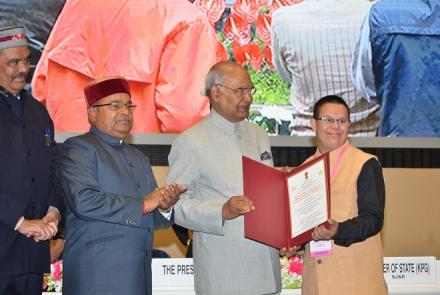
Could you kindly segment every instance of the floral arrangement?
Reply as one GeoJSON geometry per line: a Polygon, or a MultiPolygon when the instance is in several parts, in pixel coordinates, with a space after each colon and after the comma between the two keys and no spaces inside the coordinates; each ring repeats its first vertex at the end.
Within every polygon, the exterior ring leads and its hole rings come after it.
{"type": "Polygon", "coordinates": [[[47,273],[43,275],[43,291],[52,292],[61,292],[62,290],[63,268],[62,260],[58,260],[58,261],[52,264],[51,265],[51,274],[47,273]]]}
{"type": "MultiPolygon", "coordinates": [[[[296,256],[289,259],[285,257],[280,258],[281,275],[282,285],[282,289],[292,289],[301,288],[302,280],[302,275],[303,265],[301,256],[296,256]]],[[[63,270],[63,261],[59,260],[51,265],[51,273],[44,274],[43,279],[43,291],[48,292],[62,292],[63,270]]]]}
{"type": "Polygon", "coordinates": [[[254,97],[254,103],[259,104],[266,104],[289,105],[289,86],[275,71],[272,63],[271,30],[272,13],[281,6],[293,5],[303,1],[301,0],[237,0],[233,1],[221,0],[195,0],[193,4],[206,14],[212,25],[216,30],[219,42],[217,52],[217,60],[233,60],[247,67],[251,75],[252,80],[258,90],[254,97]]]}
{"type": "Polygon", "coordinates": [[[301,256],[297,256],[289,258],[284,257],[280,258],[281,271],[282,287],[284,289],[292,289],[301,288],[302,282],[303,261],[301,256]]]}
{"type": "Polygon", "coordinates": [[[290,105],[290,85],[276,72],[272,63],[271,29],[272,13],[280,7],[296,4],[304,0],[196,0],[192,3],[206,14],[211,24],[217,32],[218,41],[217,50],[217,60],[233,60],[246,67],[257,90],[254,99],[249,120],[259,125],[271,134],[290,134],[288,127],[291,120],[291,114],[287,120],[280,117],[279,112],[284,111],[283,107],[290,105]],[[280,106],[275,113],[270,110],[266,112],[267,106],[280,106]]]}

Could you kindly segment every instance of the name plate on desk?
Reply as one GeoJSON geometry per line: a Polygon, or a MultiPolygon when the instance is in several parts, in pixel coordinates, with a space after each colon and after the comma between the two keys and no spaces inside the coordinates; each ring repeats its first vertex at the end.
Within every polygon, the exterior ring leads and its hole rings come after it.
{"type": "Polygon", "coordinates": [[[436,284],[437,283],[437,262],[435,257],[384,257],[384,275],[388,285],[425,284],[436,284]]]}
{"type": "Polygon", "coordinates": [[[193,259],[187,258],[163,258],[165,259],[154,258],[152,261],[152,280],[153,288],[162,287],[189,287],[193,288],[194,284],[194,272],[193,259]]]}

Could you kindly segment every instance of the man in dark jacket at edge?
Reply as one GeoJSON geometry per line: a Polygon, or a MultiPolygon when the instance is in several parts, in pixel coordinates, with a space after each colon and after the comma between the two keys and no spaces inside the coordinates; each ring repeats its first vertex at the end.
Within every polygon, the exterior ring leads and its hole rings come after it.
{"type": "Polygon", "coordinates": [[[8,295],[13,294],[40,295],[42,287],[42,274],[49,271],[49,240],[57,233],[63,207],[63,200],[55,175],[55,158],[56,148],[54,137],[53,123],[44,106],[33,98],[31,94],[24,90],[29,67],[30,52],[23,27],[0,27],[0,161],[1,165],[0,176],[0,294],[8,295]]]}

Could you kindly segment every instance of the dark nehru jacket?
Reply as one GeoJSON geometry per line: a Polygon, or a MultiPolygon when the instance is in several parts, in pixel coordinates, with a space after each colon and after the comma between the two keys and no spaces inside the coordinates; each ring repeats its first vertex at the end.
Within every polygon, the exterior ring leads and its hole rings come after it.
{"type": "Polygon", "coordinates": [[[40,273],[49,271],[49,241],[35,242],[32,238],[28,238],[13,229],[22,215],[27,219],[39,219],[45,216],[50,205],[62,211],[63,201],[55,177],[55,158],[56,148],[54,139],[53,124],[44,106],[25,91],[21,91],[19,95],[20,99],[0,87],[0,230],[0,280],[3,275],[17,275],[27,273],[40,273]]]}

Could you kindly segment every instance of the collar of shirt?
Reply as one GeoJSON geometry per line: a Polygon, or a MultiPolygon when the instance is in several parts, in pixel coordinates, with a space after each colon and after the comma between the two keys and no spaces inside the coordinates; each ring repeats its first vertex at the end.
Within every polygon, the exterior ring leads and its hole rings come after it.
{"type": "Polygon", "coordinates": [[[98,137],[104,141],[112,145],[116,145],[121,146],[125,143],[124,142],[122,139],[115,137],[109,135],[104,133],[94,126],[92,126],[90,130],[90,132],[98,137]]]}
{"type": "Polygon", "coordinates": [[[23,90],[17,93],[12,93],[5,89],[4,87],[0,86],[0,94],[5,97],[10,98],[14,98],[20,100],[21,100],[21,95],[23,90]]]}
{"type": "Polygon", "coordinates": [[[234,134],[239,138],[241,137],[240,126],[240,122],[231,122],[226,119],[219,114],[212,108],[210,112],[209,117],[212,123],[217,127],[229,133],[234,134]]]}
{"type": "Polygon", "coordinates": [[[10,92],[4,88],[0,86],[0,96],[3,97],[4,101],[6,105],[11,111],[14,117],[17,119],[21,120],[25,95],[20,95],[23,93],[22,92],[14,94],[10,92]]]}

